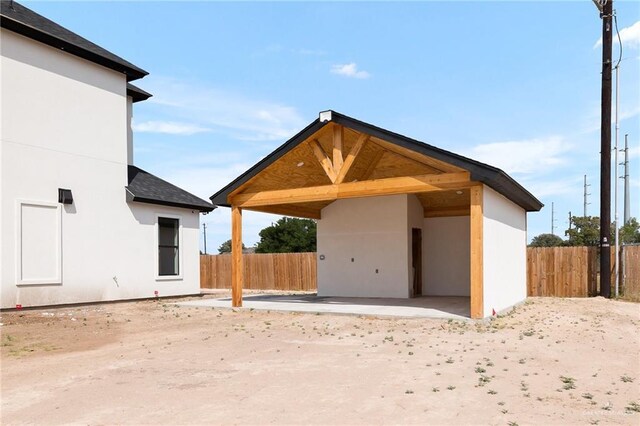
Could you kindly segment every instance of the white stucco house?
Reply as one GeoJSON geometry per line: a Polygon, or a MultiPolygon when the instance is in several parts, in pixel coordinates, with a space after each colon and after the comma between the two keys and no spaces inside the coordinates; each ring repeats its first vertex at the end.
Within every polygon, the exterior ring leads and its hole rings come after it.
{"type": "Polygon", "coordinates": [[[131,126],[133,103],[145,100],[151,95],[129,83],[145,76],[147,72],[17,3],[1,1],[0,66],[1,127],[0,134],[0,273],[1,307],[6,308],[103,301],[199,293],[199,214],[214,209],[211,204],[135,166],[133,162],[133,144],[131,126]]]}
{"type": "Polygon", "coordinates": [[[440,296],[468,297],[470,318],[482,318],[510,307],[526,299],[526,276],[527,212],[540,210],[543,204],[502,170],[332,111],[325,111],[303,130],[210,198],[214,205],[232,207],[232,302],[235,307],[242,305],[242,211],[246,209],[317,220],[318,270],[318,296],[401,298],[440,296]]]}

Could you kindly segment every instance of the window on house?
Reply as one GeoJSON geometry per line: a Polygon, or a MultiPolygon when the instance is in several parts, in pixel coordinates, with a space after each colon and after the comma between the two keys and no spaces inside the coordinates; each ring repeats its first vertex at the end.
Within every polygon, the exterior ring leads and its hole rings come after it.
{"type": "Polygon", "coordinates": [[[158,276],[179,276],[179,219],[158,217],[158,235],[159,265],[158,276]]]}

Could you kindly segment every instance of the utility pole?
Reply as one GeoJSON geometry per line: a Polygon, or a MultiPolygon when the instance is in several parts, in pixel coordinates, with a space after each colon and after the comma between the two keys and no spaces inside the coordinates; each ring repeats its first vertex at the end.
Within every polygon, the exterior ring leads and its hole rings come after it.
{"type": "Polygon", "coordinates": [[[583,215],[585,217],[587,217],[587,207],[589,203],[588,202],[588,196],[591,195],[588,191],[588,187],[592,185],[588,184],[587,183],[587,176],[585,173],[584,178],[584,189],[583,198],[584,202],[583,215]]]}
{"type": "Polygon", "coordinates": [[[207,245],[206,228],[207,227],[206,223],[203,223],[204,241],[204,253],[206,256],[207,252],[207,245]]]}
{"type": "Polygon", "coordinates": [[[600,13],[602,21],[602,71],[601,102],[601,152],[600,197],[600,295],[606,298],[611,298],[610,249],[611,199],[611,131],[612,65],[612,42],[613,0],[593,0],[600,13]]]}
{"type": "Polygon", "coordinates": [[[555,213],[554,202],[552,202],[551,219],[551,234],[554,235],[555,235],[555,213]]]}
{"type": "Polygon", "coordinates": [[[628,134],[625,134],[625,150],[624,164],[624,173],[623,177],[624,181],[624,224],[627,224],[630,219],[630,199],[629,176],[629,157],[628,138],[628,134]]]}
{"type": "Polygon", "coordinates": [[[573,229],[572,228],[572,214],[570,210],[569,212],[569,230],[573,229]]]}

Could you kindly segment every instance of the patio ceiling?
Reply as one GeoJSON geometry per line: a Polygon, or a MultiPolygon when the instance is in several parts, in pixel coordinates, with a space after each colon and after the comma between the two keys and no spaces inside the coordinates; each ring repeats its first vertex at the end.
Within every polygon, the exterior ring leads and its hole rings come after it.
{"type": "Polygon", "coordinates": [[[420,153],[404,148],[380,138],[334,123],[328,123],[229,194],[227,198],[228,204],[246,209],[293,216],[319,219],[322,209],[337,199],[409,193],[416,194],[423,206],[426,217],[460,215],[469,215],[470,196],[469,187],[475,184],[471,181],[469,172],[462,168],[420,153]]]}

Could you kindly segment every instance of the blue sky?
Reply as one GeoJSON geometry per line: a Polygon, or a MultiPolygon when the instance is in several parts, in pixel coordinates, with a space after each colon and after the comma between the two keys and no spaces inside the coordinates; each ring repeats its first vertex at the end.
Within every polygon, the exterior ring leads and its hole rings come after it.
{"type": "MultiPolygon", "coordinates": [[[[136,164],[206,199],[317,117],[319,110],[333,109],[370,123],[503,168],[547,205],[541,212],[528,214],[529,238],[551,230],[551,202],[555,202],[557,234],[562,236],[568,225],[568,212],[583,215],[582,178],[587,173],[591,194],[588,215],[599,215],[599,149],[601,22],[591,0],[564,2],[474,2],[340,3],[262,2],[256,3],[180,2],[23,2],[30,8],[149,71],[150,75],[134,83],[155,95],[150,100],[136,104],[134,112],[135,160],[136,164]]],[[[620,142],[628,132],[631,150],[632,216],[640,215],[640,2],[619,1],[615,4],[624,47],[620,83],[620,142]]],[[[212,252],[230,236],[230,210],[221,208],[201,218],[208,226],[208,252],[212,252]]],[[[277,216],[246,212],[244,228],[245,244],[253,245],[261,228],[277,220],[277,216]]]]}

